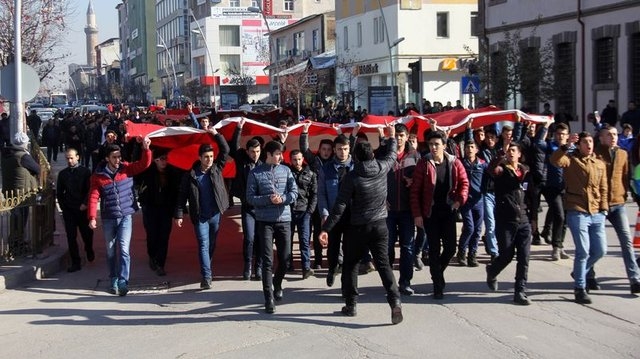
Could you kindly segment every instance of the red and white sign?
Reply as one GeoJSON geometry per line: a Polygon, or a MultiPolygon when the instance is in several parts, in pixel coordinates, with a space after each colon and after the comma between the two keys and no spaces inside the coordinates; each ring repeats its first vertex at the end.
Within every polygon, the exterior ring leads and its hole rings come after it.
{"type": "Polygon", "coordinates": [[[263,0],[263,10],[264,14],[268,16],[273,14],[273,1],[271,0],[263,0]]]}

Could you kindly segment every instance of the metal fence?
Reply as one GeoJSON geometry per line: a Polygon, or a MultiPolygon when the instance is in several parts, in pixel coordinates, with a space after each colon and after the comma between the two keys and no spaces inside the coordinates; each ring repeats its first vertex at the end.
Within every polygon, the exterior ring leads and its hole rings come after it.
{"type": "Polygon", "coordinates": [[[2,192],[0,200],[0,264],[11,262],[19,258],[34,257],[41,253],[52,244],[55,227],[56,201],[55,190],[51,176],[51,167],[37,142],[32,140],[30,152],[36,161],[40,164],[41,172],[38,182],[38,188],[19,191],[2,192]]]}

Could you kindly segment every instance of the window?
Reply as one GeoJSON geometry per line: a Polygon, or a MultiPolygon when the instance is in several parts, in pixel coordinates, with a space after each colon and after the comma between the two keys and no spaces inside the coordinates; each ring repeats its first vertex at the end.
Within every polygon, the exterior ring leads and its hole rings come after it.
{"type": "Polygon", "coordinates": [[[260,7],[258,3],[258,0],[252,0],[251,6],[254,7],[260,7]]]}
{"type": "Polygon", "coordinates": [[[284,38],[277,38],[276,40],[276,44],[277,54],[276,59],[279,60],[282,58],[286,57],[286,42],[284,38]]]}
{"type": "Polygon", "coordinates": [[[319,31],[318,29],[314,29],[312,32],[312,46],[313,51],[318,51],[319,49],[319,42],[320,40],[319,35],[319,31]]]}
{"type": "Polygon", "coordinates": [[[220,46],[229,46],[240,47],[240,27],[236,25],[220,25],[219,28],[220,46]]]}
{"type": "Polygon", "coordinates": [[[540,75],[542,74],[542,70],[540,62],[540,53],[539,48],[530,46],[525,48],[520,49],[521,54],[519,64],[522,73],[520,77],[520,90],[522,97],[523,105],[526,107],[535,108],[539,102],[540,92],[540,75]]]}
{"type": "Polygon", "coordinates": [[[374,44],[375,44],[379,43],[378,24],[378,19],[377,17],[373,19],[373,30],[374,44]]]}
{"type": "Polygon", "coordinates": [[[574,99],[575,93],[574,89],[575,79],[575,48],[573,43],[567,42],[563,42],[555,45],[555,83],[557,91],[556,103],[557,109],[562,109],[567,113],[574,114],[574,99]]]}
{"type": "Polygon", "coordinates": [[[447,12],[439,12],[436,14],[437,18],[436,22],[437,26],[437,37],[444,38],[448,38],[449,36],[448,21],[449,13],[447,12]]]}
{"type": "Polygon", "coordinates": [[[631,93],[629,93],[629,100],[636,100],[636,105],[640,105],[640,32],[636,32],[630,36],[629,50],[629,65],[631,72],[629,77],[630,81],[630,87],[631,93]]]}
{"type": "Polygon", "coordinates": [[[384,42],[385,37],[384,34],[385,29],[384,26],[384,22],[382,18],[383,17],[376,17],[373,22],[373,26],[374,44],[384,42]]]}
{"type": "Polygon", "coordinates": [[[198,57],[194,57],[193,60],[193,77],[200,77],[205,75],[205,70],[206,72],[205,65],[205,58],[204,56],[200,56],[198,57]]]}
{"type": "Polygon", "coordinates": [[[640,32],[630,35],[630,46],[629,50],[630,56],[630,88],[631,92],[629,98],[631,100],[635,100],[637,104],[640,104],[640,32]]]}
{"type": "Polygon", "coordinates": [[[293,38],[293,54],[291,55],[297,56],[302,55],[303,51],[305,50],[304,37],[304,31],[294,33],[293,38]]]}
{"type": "Polygon", "coordinates": [[[362,47],[362,26],[361,22],[358,22],[357,25],[357,47],[362,47]]]}
{"type": "Polygon", "coordinates": [[[473,11],[472,13],[471,11],[470,21],[470,25],[471,27],[470,32],[471,36],[478,36],[479,32],[478,13],[477,11],[473,11]]]}
{"type": "Polygon", "coordinates": [[[229,6],[232,7],[239,7],[240,5],[240,0],[229,0],[229,6]]]}
{"type": "Polygon", "coordinates": [[[607,37],[596,40],[595,58],[596,66],[596,84],[601,84],[612,83],[615,81],[614,76],[614,41],[612,37],[607,37]]]}
{"type": "Polygon", "coordinates": [[[294,0],[284,0],[284,11],[294,11],[294,0]]]}
{"type": "Polygon", "coordinates": [[[192,33],[191,37],[192,41],[192,49],[199,49],[205,47],[205,43],[204,36],[199,33],[192,33]]]}
{"type": "Polygon", "coordinates": [[[348,50],[349,49],[348,38],[348,28],[346,25],[343,29],[343,48],[344,50],[348,50]]]}
{"type": "Polygon", "coordinates": [[[224,73],[238,73],[241,71],[240,60],[240,55],[224,55],[220,54],[220,60],[221,68],[224,73]]]}

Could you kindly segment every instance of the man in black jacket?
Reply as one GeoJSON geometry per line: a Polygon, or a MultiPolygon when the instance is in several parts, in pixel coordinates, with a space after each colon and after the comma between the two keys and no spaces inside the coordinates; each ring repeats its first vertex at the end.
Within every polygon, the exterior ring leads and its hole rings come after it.
{"type": "Polygon", "coordinates": [[[168,249],[168,244],[172,228],[172,221],[173,211],[177,203],[177,196],[182,175],[179,170],[167,163],[167,150],[156,149],[153,153],[154,164],[136,178],[139,200],[142,207],[143,223],[147,237],[147,249],[150,269],[160,276],[166,276],[165,266],[168,249]]]}
{"type": "Polygon", "coordinates": [[[224,137],[213,128],[208,130],[215,136],[219,151],[214,161],[214,152],[211,144],[202,144],[199,149],[199,159],[194,164],[191,170],[184,175],[180,185],[175,213],[176,223],[181,228],[183,221],[183,215],[187,200],[189,201],[189,216],[194,226],[199,248],[199,257],[202,279],[200,289],[210,289],[213,275],[211,263],[214,252],[221,216],[229,206],[228,192],[225,187],[222,172],[229,153],[229,147],[224,137]]]}
{"type": "Polygon", "coordinates": [[[67,271],[74,272],[81,269],[81,261],[78,244],[76,238],[79,229],[88,261],[91,262],[95,259],[95,254],[93,250],[93,231],[89,226],[89,222],[87,214],[87,205],[91,172],[88,168],[84,167],[79,164],[79,155],[77,150],[73,148],[68,148],[65,154],[68,166],[58,174],[56,193],[59,205],[62,211],[67,237],[69,252],[71,259],[71,264],[67,271]]]}
{"type": "Polygon", "coordinates": [[[320,235],[320,239],[323,244],[328,243],[328,233],[338,221],[350,202],[351,213],[348,237],[344,244],[344,253],[342,295],[346,304],[342,309],[342,313],[348,316],[355,316],[357,312],[356,308],[358,292],[357,282],[358,276],[358,265],[366,248],[370,250],[387,294],[387,300],[392,310],[392,324],[398,324],[403,320],[401,306],[400,295],[395,277],[391,268],[387,251],[388,243],[388,229],[386,224],[387,210],[386,202],[387,194],[387,174],[394,165],[397,155],[397,143],[395,137],[395,130],[393,126],[388,126],[389,133],[388,144],[388,153],[380,159],[375,159],[373,150],[369,142],[359,142],[354,149],[354,154],[357,160],[353,170],[347,174],[341,187],[338,196],[329,216],[323,226],[323,230],[320,235]]]}
{"type": "MultiPolygon", "coordinates": [[[[291,234],[292,234],[291,246],[293,247],[293,237],[294,229],[297,227],[298,238],[303,272],[303,279],[307,279],[314,274],[311,264],[310,257],[310,222],[311,216],[316,208],[317,202],[317,175],[311,168],[303,163],[303,156],[300,150],[296,149],[290,152],[290,159],[291,163],[290,168],[298,186],[298,196],[292,208],[291,234]]],[[[291,256],[291,263],[293,260],[291,256]]]]}
{"type": "Polygon", "coordinates": [[[262,280],[262,260],[257,247],[253,245],[257,242],[255,229],[256,223],[254,208],[246,201],[246,186],[249,173],[252,169],[262,164],[261,155],[261,143],[257,138],[253,138],[248,141],[246,145],[246,149],[241,148],[240,143],[241,134],[245,121],[243,118],[238,123],[232,138],[230,152],[230,156],[234,159],[236,167],[236,174],[232,184],[232,189],[231,194],[241,200],[241,219],[243,235],[243,256],[244,260],[243,279],[248,281],[252,272],[252,268],[255,268],[255,280],[262,280]],[[254,255],[256,259],[255,267],[252,265],[254,255]]]}

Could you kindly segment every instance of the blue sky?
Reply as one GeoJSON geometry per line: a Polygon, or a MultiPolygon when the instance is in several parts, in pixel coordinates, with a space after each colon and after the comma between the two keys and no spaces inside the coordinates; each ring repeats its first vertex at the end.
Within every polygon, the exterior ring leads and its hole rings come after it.
{"type": "MultiPolygon", "coordinates": [[[[60,64],[59,70],[66,71],[67,65],[71,63],[86,64],[86,47],[84,29],[86,22],[86,12],[89,4],[89,0],[69,0],[70,7],[72,11],[72,15],[68,22],[69,30],[67,33],[67,37],[64,42],[70,56],[60,64]]],[[[98,44],[112,37],[118,37],[118,16],[116,6],[122,1],[118,0],[93,0],[93,5],[96,15],[96,20],[99,32],[98,35],[98,44]]]]}

